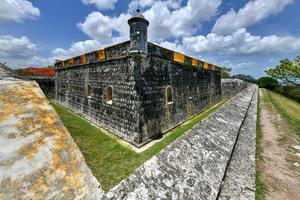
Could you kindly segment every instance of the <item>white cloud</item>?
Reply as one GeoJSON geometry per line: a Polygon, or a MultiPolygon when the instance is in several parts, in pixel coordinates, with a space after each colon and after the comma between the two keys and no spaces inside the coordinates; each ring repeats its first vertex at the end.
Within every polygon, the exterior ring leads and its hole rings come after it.
{"type": "Polygon", "coordinates": [[[8,36],[10,35],[6,35],[4,36],[0,36],[0,62],[5,62],[10,66],[14,68],[18,67],[35,66],[39,67],[44,66],[46,66],[54,63],[54,58],[50,57],[51,58],[46,58],[38,56],[37,55],[38,51],[38,47],[27,38],[28,37],[23,36],[18,38],[19,37],[8,36]]]}
{"type": "Polygon", "coordinates": [[[185,51],[182,46],[181,44],[180,46],[180,42],[178,40],[174,42],[165,41],[160,43],[159,45],[170,50],[176,51],[178,52],[185,53],[185,51]]]}
{"type": "MultiPolygon", "coordinates": [[[[168,0],[166,1],[143,1],[145,6],[150,6],[143,13],[150,23],[149,29],[149,39],[152,41],[160,41],[167,38],[185,36],[189,36],[191,35],[201,28],[201,23],[208,20],[215,15],[222,0],[202,0],[201,4],[199,4],[198,0],[189,0],[185,6],[180,7],[182,0],[168,0]]],[[[130,5],[129,12],[127,13],[122,13],[121,15],[114,17],[104,15],[100,12],[93,12],[87,16],[85,20],[77,24],[80,29],[91,38],[99,41],[103,43],[107,43],[110,41],[114,41],[129,40],[129,28],[127,21],[131,16],[130,11],[134,6],[130,5]]]]}
{"type": "Polygon", "coordinates": [[[106,16],[99,12],[93,12],[87,16],[84,22],[81,22],[76,25],[86,34],[93,39],[95,39],[102,43],[112,43],[113,41],[128,40],[129,38],[129,27],[126,21],[130,18],[130,14],[122,14],[118,17],[112,17],[106,16]],[[120,34],[117,36],[113,36],[113,32],[120,34]]]}
{"type": "Polygon", "coordinates": [[[291,53],[295,52],[300,51],[300,38],[289,36],[275,36],[277,35],[259,36],[252,35],[245,30],[245,27],[234,32],[233,34],[225,36],[211,33],[206,36],[200,35],[199,36],[185,37],[183,39],[183,48],[188,52],[199,54],[219,54],[223,55],[230,54],[244,54],[267,53],[273,53],[271,52],[280,53],[291,53]]]}
{"type": "Polygon", "coordinates": [[[248,62],[234,63],[233,63],[229,60],[223,60],[225,61],[218,62],[219,67],[220,66],[224,66],[229,67],[233,69],[241,69],[252,68],[258,65],[256,64],[258,63],[256,63],[252,61],[248,62]]]}
{"type": "Polygon", "coordinates": [[[233,32],[238,29],[249,26],[261,21],[271,15],[281,12],[285,7],[293,2],[293,0],[254,0],[248,2],[242,9],[241,7],[237,13],[233,9],[228,12],[220,17],[216,22],[212,30],[215,33],[229,34],[233,32]]]}
{"type": "Polygon", "coordinates": [[[87,41],[82,41],[74,43],[73,43],[69,49],[66,49],[58,48],[52,51],[53,57],[55,57],[57,59],[65,59],[83,54],[89,52],[103,48],[104,46],[103,44],[96,40],[85,40],[87,41]]]}
{"type": "Polygon", "coordinates": [[[173,37],[189,36],[192,35],[201,28],[201,23],[209,20],[215,15],[219,6],[221,2],[220,0],[202,0],[200,4],[198,0],[189,0],[185,6],[179,8],[174,10],[170,9],[168,2],[160,1],[156,1],[149,9],[144,12],[145,17],[150,21],[149,32],[149,36],[150,40],[158,40],[173,37]]]}
{"type": "Polygon", "coordinates": [[[155,0],[141,0],[138,2],[140,6],[144,7],[148,6],[152,6],[155,2],[155,0]]]}
{"type": "Polygon", "coordinates": [[[46,67],[50,65],[53,65],[55,61],[53,57],[45,58],[46,57],[35,56],[31,57],[22,59],[0,59],[0,62],[4,62],[10,67],[15,69],[18,68],[35,67],[46,67]]]}
{"type": "Polygon", "coordinates": [[[0,57],[5,58],[24,58],[33,56],[37,51],[37,46],[28,39],[27,37],[23,36],[19,38],[14,37],[7,35],[3,36],[0,36],[0,57]]]}
{"type": "Polygon", "coordinates": [[[153,0],[132,0],[129,5],[129,13],[132,13],[136,11],[138,7],[139,8],[148,8],[152,6],[156,3],[162,3],[168,8],[173,10],[175,9],[179,9],[181,7],[182,3],[183,0],[165,0],[161,1],[153,0]]]}
{"type": "Polygon", "coordinates": [[[101,10],[114,9],[115,7],[116,2],[117,4],[117,0],[82,0],[83,3],[87,5],[91,4],[95,4],[96,7],[101,10]]]}
{"type": "MultiPolygon", "coordinates": [[[[183,0],[163,0],[165,1],[161,1],[160,2],[164,3],[167,7],[172,9],[176,9],[180,8],[183,0]]],[[[140,6],[143,7],[148,7],[153,5],[157,2],[159,2],[159,1],[151,0],[142,0],[138,1],[140,6]]]]}
{"type": "Polygon", "coordinates": [[[22,22],[24,19],[29,18],[35,18],[40,16],[40,10],[32,5],[32,3],[26,0],[1,0],[0,3],[0,23],[2,22],[9,21],[22,22]]]}

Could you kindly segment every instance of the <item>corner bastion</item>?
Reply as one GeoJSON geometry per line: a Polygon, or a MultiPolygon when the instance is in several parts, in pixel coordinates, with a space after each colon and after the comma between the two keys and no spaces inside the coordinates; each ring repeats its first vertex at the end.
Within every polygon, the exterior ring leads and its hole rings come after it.
{"type": "Polygon", "coordinates": [[[134,145],[139,147],[154,139],[159,138],[166,132],[221,101],[221,75],[220,68],[213,64],[176,52],[164,48],[147,41],[147,28],[149,23],[139,11],[128,20],[130,28],[130,40],[125,42],[62,61],[56,62],[56,88],[55,93],[57,102],[84,117],[122,139],[134,145]]]}

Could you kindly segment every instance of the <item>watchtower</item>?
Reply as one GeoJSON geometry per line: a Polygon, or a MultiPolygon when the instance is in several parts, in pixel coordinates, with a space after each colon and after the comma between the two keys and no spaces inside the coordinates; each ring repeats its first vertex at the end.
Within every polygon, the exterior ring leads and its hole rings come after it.
{"type": "Polygon", "coordinates": [[[145,18],[141,13],[139,9],[138,9],[134,15],[128,20],[128,23],[130,27],[130,51],[133,52],[145,53],[146,54],[148,53],[147,42],[147,29],[149,25],[149,21],[145,19],[145,18]]]}

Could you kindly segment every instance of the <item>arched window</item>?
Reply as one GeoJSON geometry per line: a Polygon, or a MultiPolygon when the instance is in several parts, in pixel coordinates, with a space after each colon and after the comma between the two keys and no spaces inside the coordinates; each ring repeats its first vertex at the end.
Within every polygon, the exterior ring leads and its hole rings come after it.
{"type": "Polygon", "coordinates": [[[168,86],[166,89],[166,96],[167,104],[172,104],[173,102],[173,92],[172,87],[168,86]]]}
{"type": "Polygon", "coordinates": [[[66,92],[69,92],[70,90],[70,81],[67,81],[66,86],[66,92]]]}
{"type": "Polygon", "coordinates": [[[90,84],[89,84],[86,89],[86,97],[90,98],[92,94],[92,89],[90,84]]]}
{"type": "Polygon", "coordinates": [[[113,100],[113,87],[112,86],[108,86],[106,90],[106,103],[108,104],[112,104],[113,100]]]}
{"type": "Polygon", "coordinates": [[[193,97],[192,98],[193,93],[192,86],[189,86],[188,94],[188,98],[190,101],[193,97]]]}

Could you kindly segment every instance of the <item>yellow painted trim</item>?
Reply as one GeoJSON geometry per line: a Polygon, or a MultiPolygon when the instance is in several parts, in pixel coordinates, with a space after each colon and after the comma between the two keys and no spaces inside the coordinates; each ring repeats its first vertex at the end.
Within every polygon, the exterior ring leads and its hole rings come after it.
{"type": "Polygon", "coordinates": [[[68,60],[69,65],[74,65],[75,63],[74,59],[72,58],[68,60]]]}
{"type": "Polygon", "coordinates": [[[98,53],[98,57],[100,60],[104,60],[106,57],[104,48],[103,50],[99,50],[98,53]]]}
{"type": "Polygon", "coordinates": [[[174,52],[174,61],[182,63],[184,63],[185,56],[183,54],[176,52],[174,52]]]}
{"type": "Polygon", "coordinates": [[[212,70],[215,71],[216,70],[216,66],[214,65],[212,65],[212,70]]]}
{"type": "Polygon", "coordinates": [[[86,55],[81,55],[80,57],[82,65],[83,64],[87,63],[86,55]]]}
{"type": "Polygon", "coordinates": [[[199,65],[199,61],[198,60],[193,58],[192,61],[192,65],[196,67],[199,65]]]}
{"type": "Polygon", "coordinates": [[[204,62],[204,69],[208,69],[208,65],[209,66],[207,62],[204,62]]]}

